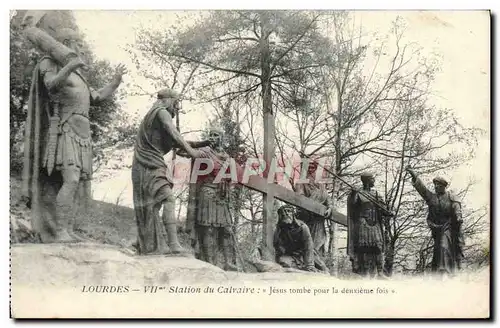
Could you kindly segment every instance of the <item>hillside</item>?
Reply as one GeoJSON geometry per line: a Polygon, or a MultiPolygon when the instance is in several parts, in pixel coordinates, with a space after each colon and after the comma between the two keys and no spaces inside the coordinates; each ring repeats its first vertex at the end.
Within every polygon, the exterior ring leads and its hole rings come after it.
{"type": "MultiPolygon", "coordinates": [[[[118,246],[127,248],[131,248],[136,241],[137,236],[134,210],[131,208],[101,201],[93,200],[90,209],[85,215],[79,213],[75,219],[75,230],[82,235],[99,243],[118,246]]],[[[11,229],[15,227],[16,234],[11,236],[12,241],[20,243],[34,242],[29,216],[29,210],[21,199],[21,187],[20,180],[15,177],[11,177],[10,192],[10,209],[11,229]]],[[[188,236],[182,232],[182,228],[181,224],[178,229],[179,231],[179,239],[182,246],[189,250],[190,249],[188,236]]]]}

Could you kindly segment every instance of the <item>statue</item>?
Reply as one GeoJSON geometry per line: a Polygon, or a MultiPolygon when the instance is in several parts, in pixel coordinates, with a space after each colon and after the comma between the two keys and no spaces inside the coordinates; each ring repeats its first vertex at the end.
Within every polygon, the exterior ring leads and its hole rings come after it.
{"type": "MultiPolygon", "coordinates": [[[[190,189],[187,219],[187,230],[191,235],[192,243],[194,247],[199,246],[199,252],[196,257],[201,260],[217,266],[217,259],[215,249],[222,249],[224,261],[223,269],[227,271],[237,271],[237,267],[231,263],[232,230],[233,226],[229,208],[230,181],[223,179],[218,183],[213,182],[221,167],[221,164],[229,158],[222,148],[222,139],[223,133],[221,129],[211,126],[208,139],[210,145],[204,149],[214,161],[214,170],[210,173],[206,175],[198,177],[196,183],[192,184],[190,189]]],[[[185,152],[180,150],[176,153],[182,156],[186,156],[185,152]]],[[[200,168],[204,170],[203,163],[200,168]]]]}
{"type": "MultiPolygon", "coordinates": [[[[327,192],[324,184],[321,184],[315,181],[315,175],[318,163],[312,161],[309,165],[307,176],[310,182],[306,183],[297,184],[296,192],[314,200],[326,206],[328,209],[325,216],[320,216],[309,211],[299,208],[297,211],[297,218],[307,224],[313,240],[315,250],[320,257],[324,259],[326,251],[325,251],[327,239],[327,234],[325,222],[332,214],[332,207],[330,202],[330,198],[327,192]]],[[[328,270],[325,264],[321,260],[324,272],[328,270]]]]}
{"type": "Polygon", "coordinates": [[[322,262],[314,248],[314,244],[308,226],[303,222],[295,218],[295,211],[293,206],[287,204],[282,206],[278,210],[278,222],[275,229],[273,243],[275,251],[275,261],[283,267],[288,268],[293,268],[306,271],[315,272],[322,271],[328,273],[322,266],[322,262]]]}
{"type": "Polygon", "coordinates": [[[138,131],[134,149],[134,155],[132,167],[133,199],[138,231],[137,249],[140,255],[156,254],[183,253],[183,249],[178,242],[177,233],[177,227],[175,219],[175,200],[172,192],[173,178],[163,156],[175,148],[179,147],[185,150],[190,157],[196,158],[205,157],[204,153],[196,149],[206,144],[201,142],[186,142],[173,124],[173,119],[180,108],[179,94],[171,89],[164,89],[158,92],[156,101],[143,119],[138,131]],[[160,210],[163,206],[162,216],[160,219],[160,210]]]}
{"type": "Polygon", "coordinates": [[[412,179],[412,183],[415,188],[428,205],[428,210],[427,223],[431,231],[433,242],[434,240],[432,264],[431,267],[432,272],[437,272],[441,274],[453,274],[456,270],[460,270],[463,257],[464,242],[462,228],[463,221],[460,202],[455,195],[446,190],[448,183],[445,179],[439,177],[433,178],[434,188],[434,193],[429,190],[413,170],[409,166],[405,169],[410,175],[412,179]]]}
{"type": "Polygon", "coordinates": [[[348,222],[348,239],[347,252],[351,260],[353,272],[363,276],[369,275],[373,277],[376,273],[380,279],[387,278],[383,272],[384,236],[384,226],[383,222],[384,216],[392,216],[393,214],[386,209],[384,200],[377,191],[372,189],[375,182],[374,174],[368,173],[361,174],[361,179],[363,186],[362,190],[352,190],[348,198],[347,210],[348,222]]]}
{"type": "Polygon", "coordinates": [[[28,200],[28,204],[31,208],[34,227],[42,243],[75,242],[86,240],[75,233],[71,225],[71,221],[75,214],[79,193],[87,203],[90,198],[93,159],[89,112],[90,106],[110,97],[119,86],[126,71],[123,65],[119,65],[110,84],[97,91],[90,88],[81,71],[87,67],[82,60],[83,53],[80,36],[73,29],[63,28],[53,31],[55,39],[36,27],[31,28],[39,38],[34,40],[36,45],[47,53],[37,64],[33,71],[25,130],[23,181],[23,194],[28,200]]]}

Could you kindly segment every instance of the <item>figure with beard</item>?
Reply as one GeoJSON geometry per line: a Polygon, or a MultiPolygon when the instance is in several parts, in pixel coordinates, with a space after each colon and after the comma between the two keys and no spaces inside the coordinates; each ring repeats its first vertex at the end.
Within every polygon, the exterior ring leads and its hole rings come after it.
{"type": "MultiPolygon", "coordinates": [[[[190,185],[187,219],[187,232],[191,234],[192,246],[200,251],[196,252],[196,257],[201,260],[217,266],[217,249],[222,249],[224,263],[222,268],[227,271],[237,271],[237,267],[232,263],[232,221],[229,209],[230,182],[226,179],[221,179],[221,181],[214,181],[218,174],[223,162],[229,159],[229,157],[222,147],[223,130],[215,126],[211,126],[209,132],[208,140],[210,145],[201,149],[210,155],[214,168],[211,172],[201,176],[198,176],[196,182],[190,185]]],[[[200,170],[207,170],[206,163],[200,163],[200,170]]],[[[184,151],[180,150],[176,153],[181,156],[186,156],[184,151]]]]}
{"type": "Polygon", "coordinates": [[[322,262],[318,255],[314,249],[314,245],[309,228],[305,223],[295,218],[295,210],[293,206],[289,205],[284,205],[278,209],[278,222],[274,234],[273,243],[275,251],[275,261],[283,267],[288,268],[293,268],[301,270],[314,272],[323,271],[322,262]]]}
{"type": "Polygon", "coordinates": [[[460,270],[463,257],[464,242],[462,228],[463,221],[462,217],[461,204],[457,197],[447,190],[448,182],[440,177],[433,178],[434,188],[434,192],[431,192],[423,183],[413,169],[407,166],[406,170],[410,175],[412,179],[412,183],[415,188],[428,205],[427,223],[430,229],[434,243],[433,248],[433,255],[431,268],[432,272],[436,272],[442,274],[453,274],[457,269],[460,270]]]}

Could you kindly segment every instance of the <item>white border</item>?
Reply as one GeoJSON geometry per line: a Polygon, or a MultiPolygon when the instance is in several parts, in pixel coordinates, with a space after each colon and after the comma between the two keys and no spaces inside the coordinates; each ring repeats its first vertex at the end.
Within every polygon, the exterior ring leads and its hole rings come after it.
{"type": "MultiPolygon", "coordinates": [[[[5,85],[2,89],[2,104],[8,105],[8,78],[9,74],[8,51],[9,39],[8,28],[9,10],[17,8],[32,9],[110,9],[118,10],[165,9],[173,10],[178,9],[327,9],[394,10],[442,10],[446,9],[463,10],[472,10],[491,9],[494,14],[499,12],[498,8],[499,0],[476,0],[472,1],[458,0],[448,2],[432,0],[408,1],[369,1],[353,0],[340,2],[332,0],[328,1],[317,1],[313,0],[303,1],[281,1],[255,0],[247,2],[203,1],[186,0],[173,2],[144,0],[140,1],[141,7],[137,6],[137,1],[120,1],[117,7],[116,3],[91,0],[79,3],[64,1],[3,1],[1,6],[5,8],[1,17],[3,29],[1,35],[3,40],[0,44],[6,49],[2,52],[4,73],[2,81],[5,85]]],[[[4,159],[0,164],[0,169],[2,173],[2,191],[1,203],[4,222],[1,254],[3,263],[7,264],[9,260],[9,230],[7,226],[9,201],[9,163],[4,159]]],[[[2,273],[0,293],[1,297],[2,321],[6,321],[8,328],[16,323],[9,319],[9,293],[7,281],[9,281],[9,272],[6,264],[2,273]]],[[[4,128],[0,130],[5,135],[0,140],[4,141],[5,157],[9,146],[7,142],[9,131],[7,125],[9,121],[7,107],[0,111],[2,117],[0,121],[4,123],[4,128]]],[[[105,322],[101,323],[79,322],[80,326],[97,327],[104,326],[105,322]]],[[[437,323],[421,322],[427,327],[444,323],[437,323]]],[[[23,327],[31,327],[36,323],[24,323],[23,327]]],[[[498,83],[492,93],[498,94],[498,83]]],[[[498,204],[498,194],[492,202],[498,204]]],[[[494,34],[496,42],[499,34],[494,34]]],[[[498,58],[498,50],[493,52],[498,58]]],[[[498,113],[495,121],[498,125],[498,113]]],[[[169,321],[169,325],[178,324],[169,321]]],[[[496,256],[493,263],[497,264],[496,256]]],[[[338,321],[331,324],[339,325],[338,321]]],[[[498,235],[496,229],[493,235],[498,235]]],[[[256,323],[260,325],[268,325],[263,323],[256,323]]],[[[494,50],[496,50],[496,43],[494,43],[494,50]]],[[[47,326],[56,325],[51,323],[47,326]]],[[[491,221],[496,221],[494,217],[491,221]]],[[[448,324],[456,324],[452,322],[448,324]]]]}

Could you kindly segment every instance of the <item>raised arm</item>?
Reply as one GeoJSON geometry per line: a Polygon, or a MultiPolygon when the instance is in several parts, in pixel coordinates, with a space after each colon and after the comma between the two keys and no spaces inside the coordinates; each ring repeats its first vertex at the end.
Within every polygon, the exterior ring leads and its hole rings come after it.
{"type": "Polygon", "coordinates": [[[424,200],[427,202],[432,198],[432,193],[423,183],[416,173],[409,167],[407,167],[406,170],[410,175],[412,179],[412,183],[414,187],[424,200]]]}
{"type": "Polygon", "coordinates": [[[75,58],[69,62],[66,66],[59,70],[57,64],[53,60],[49,59],[44,59],[40,64],[40,70],[45,85],[50,92],[54,92],[60,89],[66,82],[71,73],[81,67],[85,67],[85,64],[79,58],[75,58]]]}

